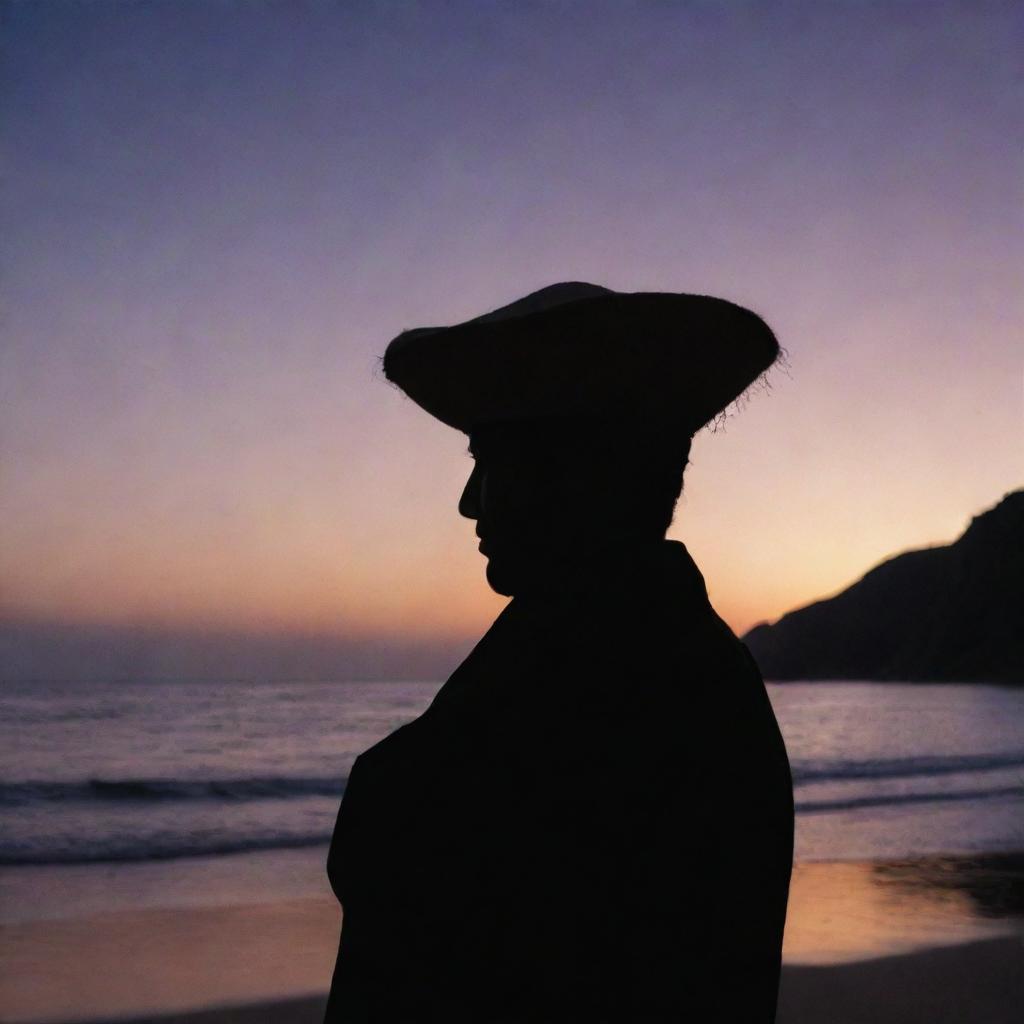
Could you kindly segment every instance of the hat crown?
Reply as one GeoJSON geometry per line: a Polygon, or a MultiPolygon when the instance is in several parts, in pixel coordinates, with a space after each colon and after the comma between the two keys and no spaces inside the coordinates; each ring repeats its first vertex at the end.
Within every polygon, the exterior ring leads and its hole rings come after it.
{"type": "Polygon", "coordinates": [[[556,283],[545,287],[500,308],[475,318],[469,322],[478,323],[494,322],[545,311],[558,306],[581,300],[612,294],[611,289],[585,282],[572,281],[556,283]]]}
{"type": "Polygon", "coordinates": [[[624,422],[634,420],[662,423],[667,431],[693,433],[731,403],[776,359],[780,348],[770,328],[756,314],[724,299],[687,293],[619,292],[585,282],[571,281],[550,285],[505,306],[450,327],[420,328],[403,332],[388,345],[383,361],[384,374],[423,408],[442,421],[467,433],[487,423],[572,417],[624,422]]]}

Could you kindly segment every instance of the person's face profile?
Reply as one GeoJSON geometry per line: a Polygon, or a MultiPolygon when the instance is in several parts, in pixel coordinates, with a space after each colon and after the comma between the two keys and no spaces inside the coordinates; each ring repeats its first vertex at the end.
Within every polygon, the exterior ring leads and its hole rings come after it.
{"type": "Polygon", "coordinates": [[[492,587],[500,593],[508,593],[513,572],[526,566],[548,561],[570,543],[581,514],[573,498],[571,457],[539,429],[502,427],[471,432],[469,450],[475,462],[458,504],[460,514],[475,521],[481,552],[488,559],[487,578],[492,587]]]}
{"type": "Polygon", "coordinates": [[[470,433],[469,450],[475,462],[458,504],[460,514],[475,521],[481,552],[488,559],[487,580],[498,593],[512,594],[515,586],[546,571],[564,570],[581,548],[615,542],[663,539],[688,453],[688,443],[669,448],[655,435],[644,435],[620,425],[589,421],[531,420],[485,426],[470,433]]]}
{"type": "Polygon", "coordinates": [[[511,439],[475,432],[470,438],[470,453],[473,459],[473,468],[459,503],[460,514],[477,521],[477,532],[486,547],[507,544],[531,532],[531,526],[550,506],[550,482],[545,486],[542,463],[525,444],[516,444],[511,439]]]}

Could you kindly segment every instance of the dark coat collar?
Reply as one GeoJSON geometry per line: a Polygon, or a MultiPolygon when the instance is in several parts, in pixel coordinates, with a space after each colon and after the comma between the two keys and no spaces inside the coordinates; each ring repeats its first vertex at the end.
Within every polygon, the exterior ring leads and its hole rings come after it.
{"type": "Polygon", "coordinates": [[[652,623],[659,619],[665,627],[655,630],[665,640],[713,615],[703,577],[682,542],[667,541],[606,547],[577,562],[572,572],[552,574],[513,598],[482,639],[436,695],[431,710],[458,705],[473,692],[486,697],[485,706],[492,707],[503,691],[522,703],[535,680],[571,667],[570,674],[587,678],[608,668],[608,656],[619,657],[633,647],[639,634],[648,634],[652,623]],[[596,633],[608,646],[593,644],[596,633]]]}
{"type": "Polygon", "coordinates": [[[617,544],[581,551],[578,556],[525,585],[511,602],[522,604],[547,601],[613,598],[617,596],[629,600],[648,595],[659,599],[669,596],[698,604],[706,604],[708,599],[704,578],[683,543],[677,541],[661,540],[652,542],[636,542],[617,544]]]}

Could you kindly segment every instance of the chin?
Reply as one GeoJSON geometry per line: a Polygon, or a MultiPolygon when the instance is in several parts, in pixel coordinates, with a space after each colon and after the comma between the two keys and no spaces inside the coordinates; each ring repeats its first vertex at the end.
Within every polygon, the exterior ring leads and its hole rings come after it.
{"type": "Polygon", "coordinates": [[[515,586],[511,573],[507,572],[500,560],[489,559],[486,569],[486,579],[491,588],[496,592],[504,596],[513,596],[515,586]]]}

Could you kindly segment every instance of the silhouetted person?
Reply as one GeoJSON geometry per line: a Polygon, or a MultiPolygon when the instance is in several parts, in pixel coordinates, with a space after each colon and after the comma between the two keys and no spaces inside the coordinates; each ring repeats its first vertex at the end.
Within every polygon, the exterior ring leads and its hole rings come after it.
{"type": "Polygon", "coordinates": [[[591,285],[563,283],[456,327],[405,332],[388,347],[384,372],[427,411],[468,434],[475,464],[458,509],[476,522],[491,587],[514,598],[422,715],[361,754],[351,771],[329,855],[328,872],[345,914],[327,1022],[678,1022],[766,1024],[774,1019],[792,851],[792,789],[786,753],[756,664],[709,604],[703,578],[682,544],[665,540],[694,432],[734,400],[777,357],[777,342],[759,317],[722,300],[688,295],[614,293],[591,285]]]}

